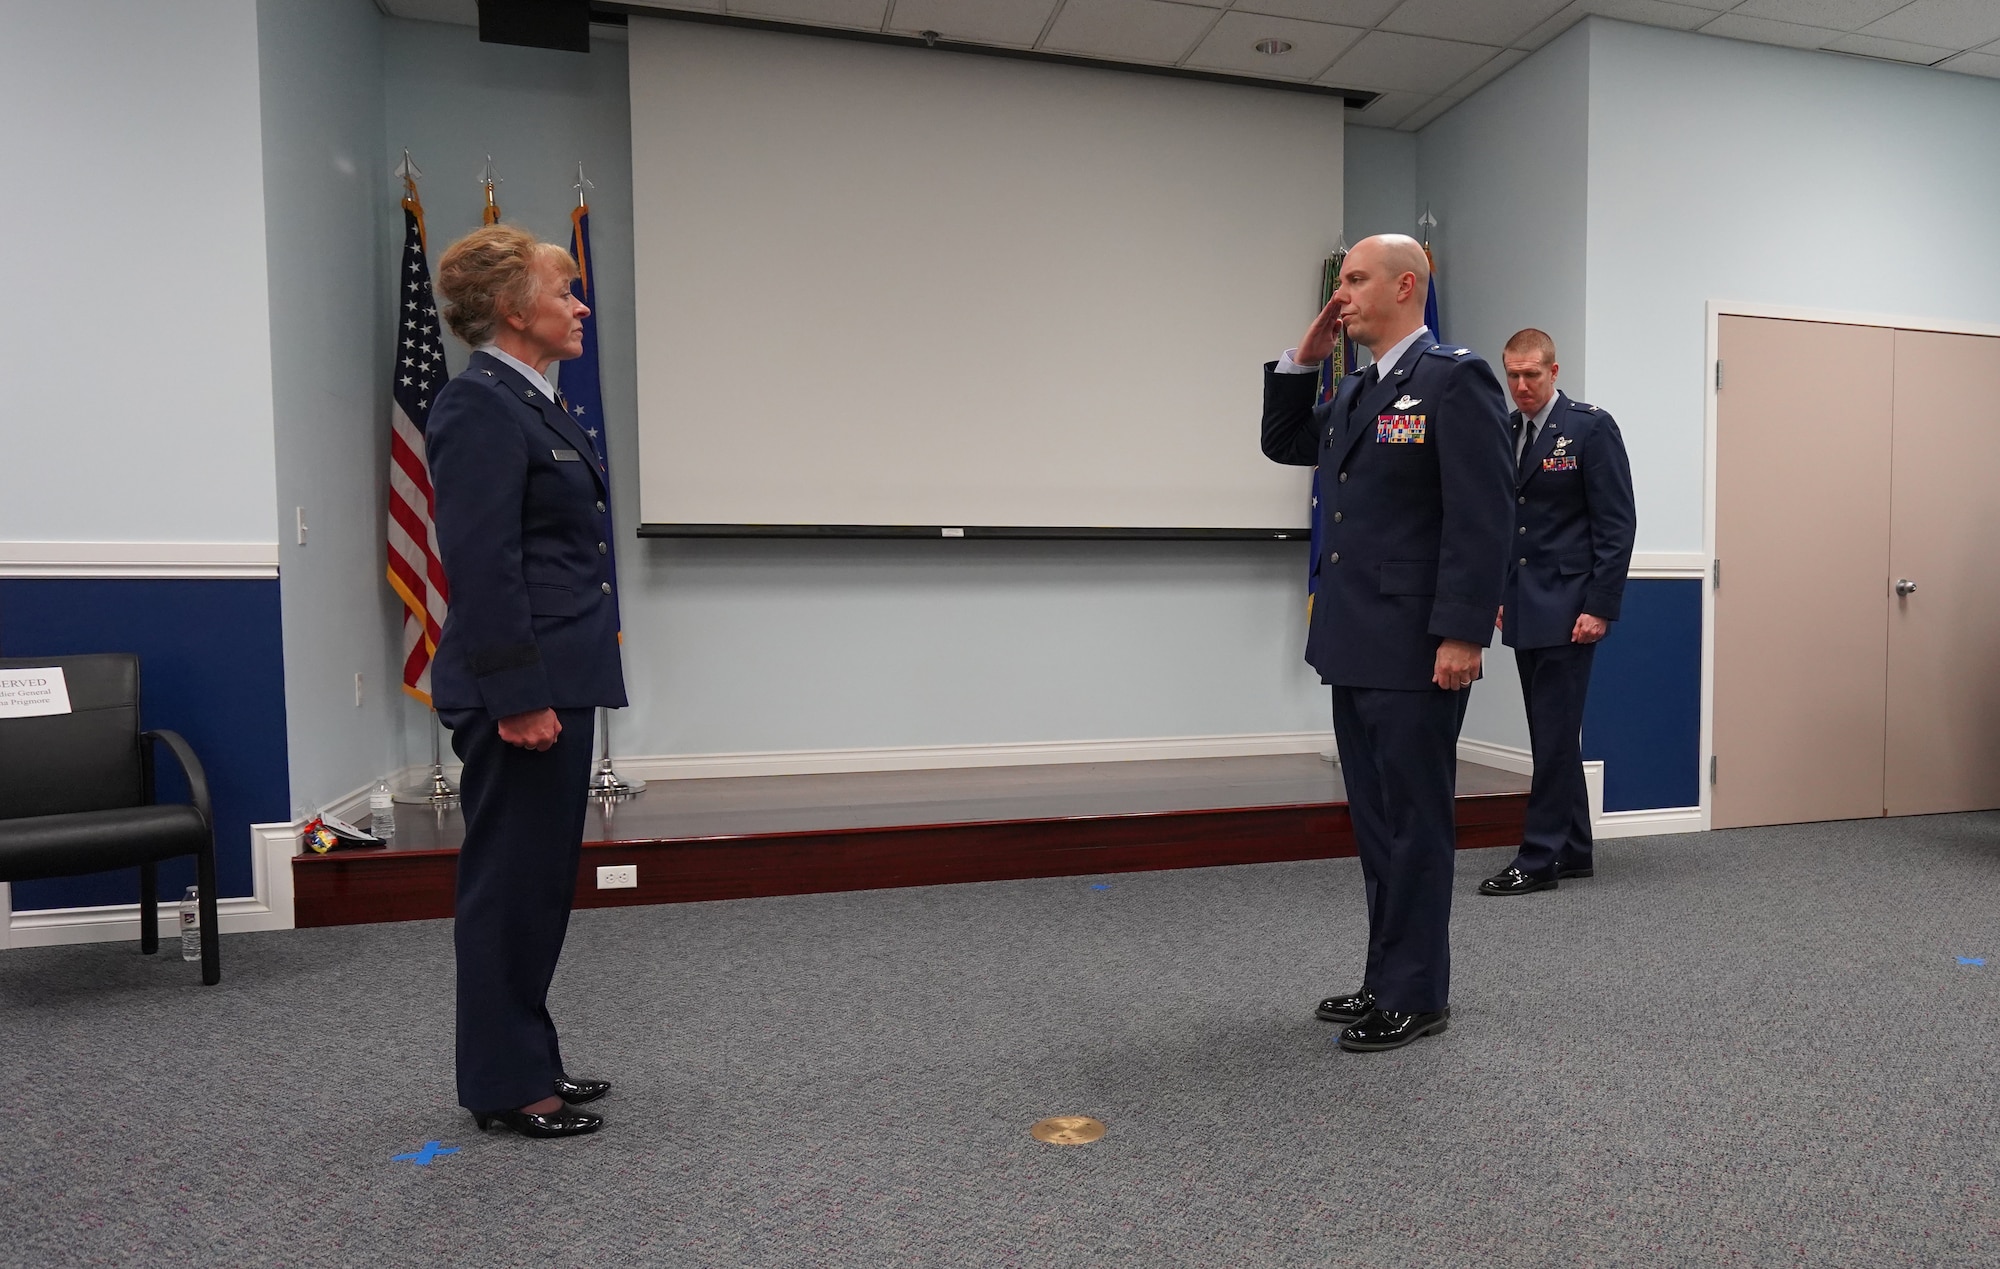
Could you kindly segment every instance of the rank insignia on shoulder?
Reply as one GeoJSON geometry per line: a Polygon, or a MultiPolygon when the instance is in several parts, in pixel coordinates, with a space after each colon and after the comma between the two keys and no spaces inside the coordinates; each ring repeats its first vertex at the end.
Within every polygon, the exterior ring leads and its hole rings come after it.
{"type": "Polygon", "coordinates": [[[1378,415],[1376,443],[1403,444],[1425,444],[1427,416],[1400,414],[1378,415]]]}
{"type": "Polygon", "coordinates": [[[1412,397],[1406,394],[1393,403],[1392,408],[1399,411],[1406,410],[1421,403],[1420,399],[1412,397]]]}
{"type": "Polygon", "coordinates": [[[1453,355],[1458,356],[1463,356],[1467,355],[1472,351],[1468,348],[1459,348],[1455,350],[1453,355]]]}
{"type": "Polygon", "coordinates": [[[1556,454],[1544,459],[1542,465],[1544,471],[1556,472],[1577,470],[1577,458],[1573,455],[1556,454]]]}

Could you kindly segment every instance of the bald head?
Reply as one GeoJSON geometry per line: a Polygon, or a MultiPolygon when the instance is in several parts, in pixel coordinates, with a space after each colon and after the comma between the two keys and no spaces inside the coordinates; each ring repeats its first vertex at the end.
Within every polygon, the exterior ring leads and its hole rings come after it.
{"type": "Polygon", "coordinates": [[[1404,337],[1421,327],[1430,276],[1429,264],[1422,245],[1406,234],[1373,235],[1354,245],[1342,263],[1340,288],[1335,297],[1342,302],[1342,321],[1348,336],[1370,348],[1378,359],[1404,337]]]}

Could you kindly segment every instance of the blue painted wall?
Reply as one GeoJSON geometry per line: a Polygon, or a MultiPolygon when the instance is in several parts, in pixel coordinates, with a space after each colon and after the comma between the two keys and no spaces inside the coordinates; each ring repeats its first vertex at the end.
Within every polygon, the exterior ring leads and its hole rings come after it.
{"type": "Polygon", "coordinates": [[[1695,806],[1699,801],[1700,648],[1704,581],[1697,579],[1633,579],[1627,583],[1620,619],[1596,654],[1582,733],[1584,758],[1605,762],[1604,810],[1611,811],[1695,806]]]}
{"type": "MultiPolygon", "coordinates": [[[[278,581],[273,579],[0,579],[0,656],[30,656],[126,651],[140,656],[143,726],[180,731],[205,767],[216,819],[220,898],[253,894],[249,825],[289,819],[286,720],[278,581]]],[[[18,884],[11,893],[16,911],[135,902],[137,898],[137,869],[18,884]]],[[[162,898],[175,897],[195,878],[192,858],[162,867],[162,898]]],[[[162,801],[186,797],[169,759],[160,765],[162,801]]]]}

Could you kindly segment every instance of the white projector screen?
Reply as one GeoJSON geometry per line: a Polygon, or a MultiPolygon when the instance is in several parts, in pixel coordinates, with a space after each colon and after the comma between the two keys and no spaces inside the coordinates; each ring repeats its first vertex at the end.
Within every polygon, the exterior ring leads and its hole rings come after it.
{"type": "Polygon", "coordinates": [[[1308,522],[1306,471],[1272,464],[1258,450],[1262,363],[1293,343],[1317,307],[1321,262],[1341,229],[1341,98],[634,16],[630,25],[641,533],[778,532],[1213,534],[1293,530],[1308,522]]]}

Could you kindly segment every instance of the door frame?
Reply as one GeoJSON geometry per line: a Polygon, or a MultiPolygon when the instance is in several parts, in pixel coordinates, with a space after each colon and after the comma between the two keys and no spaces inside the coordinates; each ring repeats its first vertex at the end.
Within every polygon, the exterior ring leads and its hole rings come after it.
{"type": "Polygon", "coordinates": [[[1865,311],[1712,299],[1706,303],[1704,380],[1703,535],[1700,576],[1704,578],[1701,626],[1698,782],[1700,830],[1707,831],[1712,828],[1712,786],[1707,776],[1715,756],[1713,748],[1715,631],[1714,620],[1718,444],[1717,419],[1718,395],[1716,365],[1720,356],[1719,335],[1720,320],[1723,316],[1761,318],[1981,336],[2000,337],[2000,324],[1865,311]]]}

